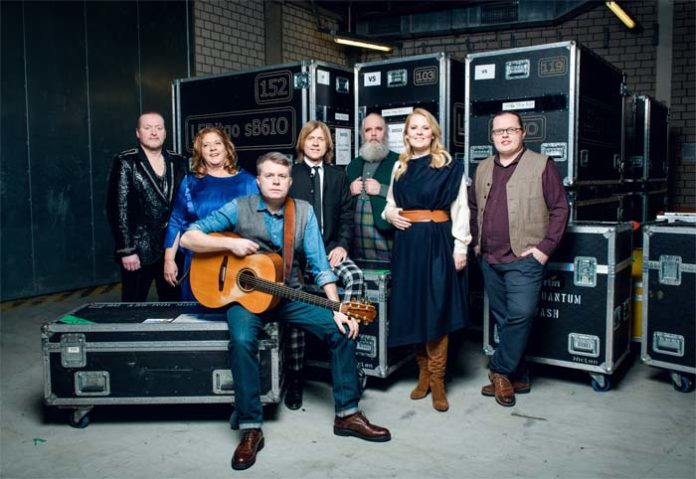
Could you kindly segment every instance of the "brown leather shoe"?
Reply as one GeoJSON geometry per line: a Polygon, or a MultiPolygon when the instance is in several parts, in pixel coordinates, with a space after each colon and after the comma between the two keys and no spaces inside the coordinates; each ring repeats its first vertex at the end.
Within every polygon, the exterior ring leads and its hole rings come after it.
{"type": "Polygon", "coordinates": [[[238,470],[244,470],[249,468],[255,463],[257,454],[264,446],[264,437],[261,429],[245,429],[242,438],[234,453],[231,463],[233,469],[238,470]]]}
{"type": "MultiPolygon", "coordinates": [[[[512,384],[515,394],[525,394],[530,393],[531,389],[531,385],[529,382],[525,382],[518,380],[513,380],[512,384]]],[[[482,387],[481,392],[483,396],[491,397],[495,397],[495,388],[492,383],[482,387]]]]}
{"type": "Polygon", "coordinates": [[[336,416],[334,424],[334,434],[341,436],[353,436],[367,441],[378,442],[385,442],[391,440],[391,435],[388,429],[371,424],[361,411],[346,417],[340,417],[336,416]]]}
{"type": "Polygon", "coordinates": [[[510,407],[514,406],[516,402],[514,389],[508,377],[502,374],[490,371],[488,375],[489,378],[494,387],[496,402],[502,406],[506,407],[510,407]]]}

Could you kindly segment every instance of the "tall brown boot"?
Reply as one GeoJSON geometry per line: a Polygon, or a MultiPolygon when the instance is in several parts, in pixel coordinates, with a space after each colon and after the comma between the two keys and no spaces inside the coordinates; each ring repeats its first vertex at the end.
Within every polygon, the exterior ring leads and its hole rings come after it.
{"type": "Polygon", "coordinates": [[[430,387],[432,394],[432,401],[434,409],[441,412],[447,411],[449,406],[445,390],[444,379],[447,361],[448,343],[448,335],[444,335],[441,339],[426,342],[426,348],[428,359],[428,369],[430,373],[430,387]]]}
{"type": "Polygon", "coordinates": [[[428,369],[428,357],[426,351],[425,346],[420,346],[416,353],[416,358],[419,369],[419,374],[417,386],[411,391],[410,398],[413,400],[418,400],[426,397],[430,389],[430,373],[428,369]]]}

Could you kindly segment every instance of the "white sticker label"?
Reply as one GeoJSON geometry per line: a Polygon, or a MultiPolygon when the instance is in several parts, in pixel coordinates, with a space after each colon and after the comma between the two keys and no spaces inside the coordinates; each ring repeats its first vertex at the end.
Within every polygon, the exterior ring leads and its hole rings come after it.
{"type": "Polygon", "coordinates": [[[535,109],[535,103],[534,99],[529,101],[505,102],[503,102],[502,107],[503,112],[504,111],[514,110],[518,110],[535,109]]]}
{"type": "Polygon", "coordinates": [[[335,113],[335,120],[338,121],[350,121],[350,115],[345,113],[335,113]]]}
{"type": "Polygon", "coordinates": [[[383,117],[398,116],[404,116],[410,114],[414,109],[414,107],[399,107],[401,108],[384,109],[381,113],[383,117]]]}
{"type": "Polygon", "coordinates": [[[387,124],[389,144],[389,149],[398,153],[405,151],[405,146],[403,140],[403,136],[405,125],[406,124],[402,123],[397,124],[387,124]]]}
{"type": "Polygon", "coordinates": [[[482,80],[495,79],[495,70],[496,64],[488,64],[486,65],[476,65],[474,72],[474,80],[482,80]]]}
{"type": "Polygon", "coordinates": [[[327,85],[327,86],[331,84],[330,81],[330,72],[328,71],[317,69],[316,71],[317,79],[316,79],[318,84],[327,85]]]}
{"type": "Polygon", "coordinates": [[[364,86],[367,87],[377,86],[381,85],[381,72],[377,71],[373,72],[369,72],[364,74],[364,86]]]}
{"type": "Polygon", "coordinates": [[[346,165],[350,163],[351,159],[351,130],[347,128],[335,128],[335,155],[336,165],[346,165]]]}

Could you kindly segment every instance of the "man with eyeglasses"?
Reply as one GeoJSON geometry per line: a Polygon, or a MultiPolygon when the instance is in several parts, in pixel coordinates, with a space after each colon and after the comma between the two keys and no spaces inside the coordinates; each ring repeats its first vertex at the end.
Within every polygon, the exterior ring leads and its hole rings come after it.
{"type": "Polygon", "coordinates": [[[492,383],[482,387],[483,396],[494,396],[499,405],[510,408],[516,404],[515,394],[529,393],[530,389],[529,374],[523,359],[532,322],[535,316],[547,261],[562,239],[569,213],[569,205],[560,175],[553,161],[526,148],[523,141],[526,134],[520,114],[503,110],[492,117],[491,137],[497,153],[479,164],[469,197],[472,243],[481,268],[490,306],[490,313],[496,322],[500,342],[489,362],[489,378],[492,383]]]}

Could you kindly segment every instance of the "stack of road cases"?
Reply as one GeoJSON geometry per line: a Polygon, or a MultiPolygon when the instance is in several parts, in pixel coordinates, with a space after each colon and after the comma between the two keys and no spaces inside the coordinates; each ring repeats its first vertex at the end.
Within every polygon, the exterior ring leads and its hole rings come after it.
{"type": "Polygon", "coordinates": [[[618,185],[621,179],[622,143],[624,99],[624,77],[620,71],[587,49],[572,41],[469,54],[466,58],[466,134],[465,149],[468,177],[473,180],[477,165],[494,151],[490,134],[491,116],[499,111],[513,111],[519,113],[526,125],[525,143],[530,149],[553,158],[567,187],[604,184],[618,185]]]}
{"type": "MultiPolygon", "coordinates": [[[[391,271],[387,268],[389,264],[356,260],[357,264],[362,268],[365,280],[367,301],[375,305],[378,314],[376,320],[366,326],[361,326],[357,342],[356,357],[359,365],[366,376],[385,378],[408,361],[414,356],[413,348],[407,347],[387,348],[389,321],[389,299],[391,292],[391,271]]],[[[327,348],[311,335],[307,333],[307,365],[330,368],[330,361],[327,348]]],[[[321,294],[317,287],[308,286],[309,291],[321,294]]]]}
{"type": "MultiPolygon", "coordinates": [[[[443,52],[356,64],[354,69],[356,89],[355,104],[356,117],[355,122],[355,131],[359,133],[361,120],[370,113],[379,113],[384,117],[388,128],[390,149],[399,152],[404,151],[403,136],[403,129],[406,116],[417,107],[423,108],[433,114],[438,121],[442,130],[442,142],[453,158],[464,160],[464,91],[462,87],[464,80],[464,65],[443,52]]],[[[359,135],[356,135],[356,152],[359,147],[359,135]]]]}
{"type": "MultiPolygon", "coordinates": [[[[75,427],[85,427],[89,422],[88,412],[96,405],[216,403],[234,403],[233,379],[229,367],[229,333],[224,313],[208,311],[196,303],[89,303],[43,325],[41,337],[44,372],[44,397],[46,405],[74,409],[69,422],[75,427]]],[[[280,401],[282,364],[279,349],[281,330],[278,323],[268,323],[259,345],[261,400],[265,403],[276,403],[280,401]]]]}
{"type": "Polygon", "coordinates": [[[674,222],[663,221],[643,225],[643,268],[642,325],[641,358],[646,364],[671,371],[674,389],[685,392],[693,390],[696,367],[696,223],[680,221],[678,214],[674,222]]]}
{"type": "Polygon", "coordinates": [[[250,172],[255,173],[255,161],[260,155],[272,151],[279,151],[291,157],[296,156],[295,147],[300,129],[305,122],[311,120],[323,121],[329,126],[335,145],[335,164],[348,164],[353,157],[352,138],[354,100],[353,73],[350,69],[317,61],[304,61],[220,75],[174,80],[173,88],[175,146],[177,151],[191,155],[194,136],[200,129],[210,126],[220,127],[228,133],[237,150],[241,165],[250,172]]]}
{"type": "MultiPolygon", "coordinates": [[[[543,283],[538,310],[528,342],[527,357],[528,361],[587,371],[592,378],[592,385],[595,390],[608,390],[611,386],[610,378],[628,354],[630,345],[632,232],[630,223],[579,222],[568,226],[564,238],[547,265],[547,276],[543,283]]],[[[492,356],[498,343],[498,333],[486,298],[484,317],[484,351],[492,356]]]]}

